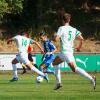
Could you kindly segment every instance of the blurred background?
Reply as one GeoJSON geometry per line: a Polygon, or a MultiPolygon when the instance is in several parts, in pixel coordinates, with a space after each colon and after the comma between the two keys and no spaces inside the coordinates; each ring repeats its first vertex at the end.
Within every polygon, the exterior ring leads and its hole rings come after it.
{"type": "MultiPolygon", "coordinates": [[[[85,39],[85,41],[81,51],[84,52],[100,52],[100,0],[0,0],[0,51],[2,52],[8,51],[7,47],[6,46],[6,39],[14,35],[23,32],[21,31],[25,31],[29,33],[34,39],[38,40],[38,32],[45,31],[50,36],[54,34],[57,30],[60,25],[60,20],[62,17],[63,13],[67,12],[71,14],[72,15],[72,19],[70,24],[74,27],[75,27],[82,32],[85,39]],[[5,47],[2,47],[2,45],[5,45],[5,47]]],[[[12,48],[13,49],[9,51],[16,51],[16,49],[12,48]]],[[[58,43],[57,46],[59,46],[58,43]]]]}

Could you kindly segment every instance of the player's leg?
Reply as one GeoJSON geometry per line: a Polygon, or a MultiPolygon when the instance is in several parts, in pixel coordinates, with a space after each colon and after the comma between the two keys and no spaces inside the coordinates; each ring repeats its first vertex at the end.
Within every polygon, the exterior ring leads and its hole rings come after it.
{"type": "MultiPolygon", "coordinates": [[[[54,71],[50,70],[51,69],[48,70],[49,65],[52,63],[55,57],[52,55],[48,56],[45,56],[45,58],[40,66],[41,71],[43,71],[47,77],[48,75],[48,73],[54,74],[54,71]]],[[[49,81],[49,78],[48,79],[49,81]]]]}
{"type": "Polygon", "coordinates": [[[32,59],[32,54],[30,53],[28,53],[28,58],[29,60],[32,64],[33,65],[38,69],[39,69],[37,64],[35,64],[33,58],[32,59]]]}
{"type": "MultiPolygon", "coordinates": [[[[26,66],[32,70],[33,71],[37,73],[42,76],[48,81],[47,78],[44,73],[39,70],[34,66],[33,66],[31,62],[30,64],[30,62],[27,58],[26,56],[25,59],[24,58],[26,66]]],[[[33,56],[29,57],[32,58],[32,57],[33,56]]],[[[27,54],[26,55],[27,57],[27,54]]],[[[24,54],[24,56],[25,56],[25,55],[24,54]]],[[[32,59],[31,58],[31,60],[32,60],[32,59]]]]}
{"type": "Polygon", "coordinates": [[[54,89],[55,90],[60,89],[58,88],[62,87],[61,82],[61,75],[60,68],[59,64],[63,62],[63,61],[60,57],[60,55],[56,57],[53,62],[54,69],[56,78],[56,85],[54,89]]]}
{"type": "MultiPolygon", "coordinates": [[[[32,55],[31,53],[28,53],[28,57],[29,61],[33,64],[33,60],[32,55]]],[[[25,64],[22,64],[23,71],[22,74],[24,74],[28,71],[26,71],[26,67],[25,64]]]]}
{"type": "Polygon", "coordinates": [[[22,65],[21,63],[23,70],[22,74],[24,74],[28,71],[26,71],[26,67],[23,63],[22,65]]]}
{"type": "Polygon", "coordinates": [[[36,64],[32,64],[38,69],[39,69],[38,65],[36,64]]]}
{"type": "Polygon", "coordinates": [[[33,64],[33,60],[32,55],[31,53],[28,53],[28,57],[29,61],[33,64]]]}
{"type": "Polygon", "coordinates": [[[44,61],[43,61],[41,65],[40,66],[39,70],[43,72],[47,78],[49,82],[48,74],[46,73],[45,72],[47,68],[45,67],[47,67],[44,61]]]}
{"type": "Polygon", "coordinates": [[[46,73],[55,74],[54,70],[49,69],[50,64],[54,61],[55,57],[54,55],[49,56],[51,57],[47,57],[49,58],[45,61],[44,62],[46,66],[45,70],[43,71],[46,73]]]}
{"type": "Polygon", "coordinates": [[[35,72],[41,76],[45,77],[43,78],[47,80],[48,83],[48,78],[47,77],[43,72],[39,70],[34,66],[30,63],[27,63],[26,66],[31,69],[31,70],[35,72]]]}
{"type": "Polygon", "coordinates": [[[75,62],[74,57],[73,55],[69,55],[68,59],[69,57],[69,63],[68,64],[72,70],[72,71],[77,73],[85,77],[90,80],[93,84],[94,90],[96,86],[96,84],[95,79],[96,81],[95,77],[93,77],[86,72],[86,71],[81,68],[78,67],[75,62]]]}
{"type": "MultiPolygon", "coordinates": [[[[28,53],[28,58],[31,64],[34,65],[38,70],[38,67],[36,63],[35,65],[33,61],[32,54],[31,53],[28,53]]],[[[22,65],[23,70],[22,74],[24,74],[28,71],[26,71],[26,67],[23,63],[22,65]]]]}
{"type": "Polygon", "coordinates": [[[24,52],[25,53],[22,53],[20,54],[21,60],[22,63],[26,65],[27,68],[28,66],[29,70],[30,68],[32,72],[33,71],[44,77],[44,79],[46,79],[48,81],[44,73],[40,71],[35,67],[32,65],[32,62],[31,64],[28,58],[28,54],[24,52]]]}
{"type": "Polygon", "coordinates": [[[55,75],[55,71],[48,68],[50,67],[46,66],[46,70],[45,68],[44,73],[52,74],[55,75]]]}
{"type": "MultiPolygon", "coordinates": [[[[33,65],[33,61],[32,54],[30,53],[28,53],[28,58],[31,64],[32,63],[33,65]]],[[[23,63],[22,65],[23,70],[22,74],[25,74],[27,72],[25,67],[26,67],[23,63]]]]}
{"type": "Polygon", "coordinates": [[[17,69],[16,64],[19,63],[19,62],[16,58],[12,60],[12,64],[13,72],[13,78],[10,80],[11,82],[16,81],[18,80],[17,69]]]}

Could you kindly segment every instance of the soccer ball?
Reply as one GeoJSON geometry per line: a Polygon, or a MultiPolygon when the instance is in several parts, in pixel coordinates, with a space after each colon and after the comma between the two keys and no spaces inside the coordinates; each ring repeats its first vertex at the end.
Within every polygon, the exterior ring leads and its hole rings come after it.
{"type": "Polygon", "coordinates": [[[44,82],[43,81],[43,77],[41,76],[37,76],[36,81],[38,83],[44,82]]]}

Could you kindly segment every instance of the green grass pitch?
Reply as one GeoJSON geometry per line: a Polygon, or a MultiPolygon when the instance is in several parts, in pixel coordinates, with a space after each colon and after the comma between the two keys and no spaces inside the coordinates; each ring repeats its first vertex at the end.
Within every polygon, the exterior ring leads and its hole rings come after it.
{"type": "Polygon", "coordinates": [[[90,82],[91,81],[89,81],[83,77],[80,76],[76,74],[68,73],[62,75],[62,79],[63,87],[57,91],[53,90],[55,82],[55,77],[53,75],[49,75],[50,80],[49,83],[46,83],[45,79],[41,84],[37,84],[35,80],[37,76],[32,73],[33,74],[27,74],[23,75],[19,74],[19,80],[16,82],[9,82],[9,81],[12,77],[13,76],[5,73],[5,72],[1,74],[0,75],[0,100],[100,100],[100,73],[93,73],[97,78],[97,86],[95,91],[94,91],[90,82]]]}

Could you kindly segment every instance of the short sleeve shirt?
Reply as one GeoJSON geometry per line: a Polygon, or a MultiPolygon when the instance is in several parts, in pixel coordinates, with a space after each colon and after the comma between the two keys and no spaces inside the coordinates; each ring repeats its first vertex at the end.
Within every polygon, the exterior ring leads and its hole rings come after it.
{"type": "Polygon", "coordinates": [[[72,52],[73,54],[73,43],[75,39],[75,37],[76,37],[81,34],[81,32],[77,30],[78,29],[72,27],[68,25],[64,26],[59,27],[57,34],[60,38],[61,46],[61,52],[65,53],[68,52],[72,52]]]}

